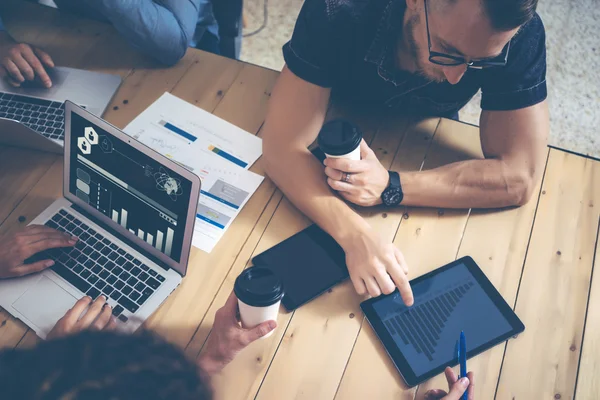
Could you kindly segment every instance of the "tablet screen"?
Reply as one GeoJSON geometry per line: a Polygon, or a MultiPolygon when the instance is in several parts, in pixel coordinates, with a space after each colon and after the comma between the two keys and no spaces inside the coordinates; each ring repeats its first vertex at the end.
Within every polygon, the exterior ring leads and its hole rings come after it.
{"type": "Polygon", "coordinates": [[[385,329],[395,345],[402,355],[415,376],[420,377],[444,366],[456,364],[457,353],[456,344],[461,331],[464,331],[467,339],[467,353],[475,349],[481,349],[495,340],[512,333],[515,329],[505,314],[512,311],[477,267],[469,269],[464,261],[416,280],[412,287],[416,303],[411,307],[405,306],[397,292],[389,296],[376,299],[372,302],[372,310],[381,324],[380,329],[385,329]],[[474,268],[482,276],[484,282],[473,275],[474,268]],[[504,310],[499,310],[498,299],[505,305],[504,310]],[[490,287],[495,295],[490,296],[490,287]]]}

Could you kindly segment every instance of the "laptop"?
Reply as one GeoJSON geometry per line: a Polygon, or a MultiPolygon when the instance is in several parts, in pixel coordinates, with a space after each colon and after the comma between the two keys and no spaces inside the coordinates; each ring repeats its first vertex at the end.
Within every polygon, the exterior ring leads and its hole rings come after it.
{"type": "Polygon", "coordinates": [[[28,259],[27,263],[48,258],[55,260],[55,266],[38,274],[0,281],[0,305],[44,338],[62,316],[84,295],[94,298],[101,294],[107,296],[120,330],[133,332],[157,309],[181,282],[186,273],[201,183],[198,176],[125,134],[115,127],[67,100],[65,104],[65,136],[63,198],[58,199],[30,223],[48,226],[78,237],[76,246],[43,252],[28,259]]]}
{"type": "Polygon", "coordinates": [[[4,144],[60,154],[63,152],[64,129],[63,115],[64,111],[63,105],[66,100],[70,100],[94,114],[101,116],[111,100],[121,83],[120,76],[63,67],[55,67],[47,71],[53,83],[51,88],[42,87],[38,82],[25,82],[20,88],[15,88],[5,80],[0,80],[0,144],[4,144]]]}

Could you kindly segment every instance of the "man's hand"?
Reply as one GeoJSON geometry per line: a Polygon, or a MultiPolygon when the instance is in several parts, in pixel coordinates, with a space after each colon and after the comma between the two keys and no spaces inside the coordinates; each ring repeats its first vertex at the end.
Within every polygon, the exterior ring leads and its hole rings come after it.
{"type": "Polygon", "coordinates": [[[371,230],[356,236],[346,244],[342,246],[346,253],[346,261],[351,279],[358,294],[363,295],[367,293],[372,297],[376,297],[382,294],[389,294],[398,288],[403,300],[406,305],[411,306],[414,302],[413,295],[408,280],[408,267],[403,255],[393,243],[386,242],[379,237],[378,233],[371,230]]]}
{"type": "Polygon", "coordinates": [[[462,378],[459,380],[454,372],[451,368],[447,367],[445,371],[446,378],[450,389],[449,393],[445,392],[444,390],[438,389],[431,390],[425,393],[425,400],[460,400],[462,395],[467,391],[468,395],[468,400],[474,400],[474,373],[470,371],[467,375],[468,378],[462,378]]]}
{"type": "Polygon", "coordinates": [[[54,261],[49,259],[39,261],[29,264],[24,264],[24,261],[35,254],[50,249],[68,247],[74,246],[77,242],[77,238],[45,226],[35,225],[30,225],[22,231],[10,236],[0,238],[0,278],[8,278],[17,277],[41,271],[54,265],[54,261]]]}
{"type": "Polygon", "coordinates": [[[221,371],[223,367],[233,360],[238,353],[251,343],[267,334],[276,328],[277,325],[275,321],[268,321],[261,324],[252,329],[244,329],[241,327],[238,315],[238,301],[235,295],[232,293],[223,307],[217,311],[212,331],[204,347],[205,350],[198,360],[199,365],[207,374],[212,375],[221,371]]]}
{"type": "Polygon", "coordinates": [[[52,82],[45,68],[47,67],[54,68],[54,63],[51,57],[45,52],[40,49],[24,43],[18,43],[11,38],[6,32],[0,32],[0,76],[7,79],[13,86],[18,87],[26,81],[32,81],[37,78],[45,87],[49,88],[52,86],[52,82]]]}
{"type": "Polygon", "coordinates": [[[57,322],[55,326],[47,336],[47,339],[53,339],[70,335],[89,329],[92,330],[113,330],[116,326],[116,322],[112,315],[112,307],[106,303],[106,298],[100,295],[94,302],[90,297],[86,296],[76,302],[74,306],[57,322]]]}
{"type": "Polygon", "coordinates": [[[361,160],[355,160],[327,158],[324,162],[325,167],[325,172],[328,177],[327,181],[330,187],[339,192],[342,197],[348,201],[361,206],[373,206],[382,203],[381,195],[387,187],[389,183],[389,173],[379,161],[374,153],[363,140],[361,143],[361,160]],[[348,178],[344,180],[347,174],[348,178]]]}

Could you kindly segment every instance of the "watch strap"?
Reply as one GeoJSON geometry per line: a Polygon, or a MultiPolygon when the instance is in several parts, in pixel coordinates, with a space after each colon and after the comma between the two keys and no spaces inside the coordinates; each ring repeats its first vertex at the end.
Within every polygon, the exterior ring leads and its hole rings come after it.
{"type": "Polygon", "coordinates": [[[401,186],[400,177],[398,173],[394,171],[388,171],[390,180],[389,187],[393,188],[402,189],[401,186]]]}

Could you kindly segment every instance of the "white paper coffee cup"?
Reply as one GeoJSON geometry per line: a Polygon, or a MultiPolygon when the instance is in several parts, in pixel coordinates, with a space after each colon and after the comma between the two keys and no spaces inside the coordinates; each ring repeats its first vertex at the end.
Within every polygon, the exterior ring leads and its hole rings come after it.
{"type": "MultiPolygon", "coordinates": [[[[271,269],[260,267],[252,267],[243,271],[236,280],[234,287],[234,291],[237,297],[242,325],[245,329],[250,329],[270,320],[277,320],[281,300],[284,294],[283,286],[281,281],[271,269]]],[[[264,337],[268,337],[273,333],[271,332],[264,337]]]]}
{"type": "Polygon", "coordinates": [[[329,158],[342,158],[346,159],[357,160],[357,161],[361,160],[361,153],[360,144],[359,146],[349,153],[342,155],[333,155],[325,153],[325,155],[329,158]]]}
{"type": "Polygon", "coordinates": [[[329,122],[323,125],[318,137],[318,143],[319,147],[328,158],[342,158],[356,160],[361,160],[360,145],[363,137],[362,133],[358,127],[346,120],[338,119],[329,122]]]}
{"type": "MultiPolygon", "coordinates": [[[[238,299],[238,303],[240,312],[240,317],[242,325],[245,329],[250,329],[255,327],[264,322],[272,320],[277,321],[281,301],[280,300],[270,306],[262,307],[251,306],[238,299]]],[[[272,331],[263,337],[266,338],[272,335],[274,331],[272,331]]]]}

